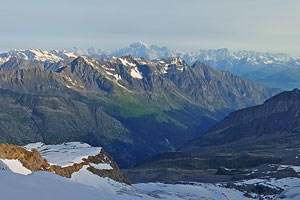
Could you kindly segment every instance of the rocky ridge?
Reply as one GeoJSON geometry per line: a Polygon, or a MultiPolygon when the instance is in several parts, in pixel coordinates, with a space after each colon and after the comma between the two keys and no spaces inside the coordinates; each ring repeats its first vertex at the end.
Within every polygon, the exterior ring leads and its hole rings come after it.
{"type": "Polygon", "coordinates": [[[190,67],[183,59],[175,57],[153,61],[130,56],[118,57],[113,57],[107,60],[99,60],[84,56],[55,62],[25,60],[21,58],[12,58],[0,67],[0,104],[2,116],[0,122],[1,142],[22,145],[32,142],[41,141],[48,144],[55,144],[67,141],[82,141],[95,146],[103,146],[114,158],[122,168],[132,165],[160,152],[172,151],[190,139],[197,137],[231,111],[260,103],[279,91],[274,89],[242,79],[227,72],[216,71],[199,61],[190,67]],[[144,126],[150,127],[145,131],[144,126]]]}
{"type": "Polygon", "coordinates": [[[19,161],[22,165],[24,167],[32,172],[39,171],[45,171],[54,173],[66,178],[71,178],[73,174],[81,170],[86,166],[87,170],[101,177],[107,177],[113,180],[120,182],[129,184],[128,179],[122,174],[117,165],[107,153],[101,148],[92,147],[86,144],[73,142],[71,143],[65,143],[61,145],[46,145],[39,143],[34,144],[30,144],[24,147],[21,147],[9,144],[0,144],[0,158],[4,163],[8,163],[8,168],[15,166],[6,161],[9,160],[15,160],[19,161]],[[68,160],[68,156],[71,154],[75,154],[76,157],[76,153],[79,153],[79,157],[74,160],[70,160],[68,165],[62,166],[56,163],[50,163],[46,158],[49,153],[52,159],[54,158],[58,160],[68,160]],[[85,156],[80,156],[80,151],[87,152],[85,156]],[[95,155],[89,154],[90,148],[95,155]],[[56,148],[63,145],[63,148],[56,148]]]}
{"type": "MultiPolygon", "coordinates": [[[[202,49],[196,52],[186,53],[178,51],[172,51],[165,47],[161,47],[154,45],[150,45],[142,42],[138,42],[112,52],[96,51],[86,52],[83,54],[98,58],[100,57],[108,59],[112,56],[122,56],[131,55],[135,57],[141,57],[152,60],[159,60],[168,57],[180,57],[191,66],[197,61],[199,61],[208,65],[217,70],[224,70],[229,71],[234,74],[253,81],[265,84],[271,87],[278,88],[285,90],[290,90],[297,87],[298,89],[300,84],[298,79],[300,72],[299,68],[300,64],[300,56],[293,56],[283,53],[266,53],[243,50],[235,52],[229,50],[225,48],[221,49],[202,49]]],[[[82,53],[82,52],[75,50],[75,52],[82,53]]]]}

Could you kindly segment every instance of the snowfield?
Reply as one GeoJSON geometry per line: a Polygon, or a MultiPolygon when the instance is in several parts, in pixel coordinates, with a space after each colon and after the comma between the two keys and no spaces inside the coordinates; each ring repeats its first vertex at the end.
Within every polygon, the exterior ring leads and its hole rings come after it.
{"type": "Polygon", "coordinates": [[[77,142],[67,142],[69,143],[65,143],[57,145],[45,145],[42,143],[34,143],[23,146],[28,150],[36,149],[40,152],[41,156],[48,160],[49,164],[56,165],[64,167],[72,165],[75,163],[80,163],[84,160],[81,159],[87,159],[89,155],[90,156],[94,156],[100,153],[102,149],[101,147],[91,147],[89,144],[77,142]]]}
{"type": "Polygon", "coordinates": [[[51,173],[45,172],[35,172],[27,176],[13,173],[8,171],[0,171],[0,187],[1,199],[17,200],[21,199],[26,200],[65,200],[69,199],[76,200],[97,200],[139,200],[143,199],[148,200],[155,200],[159,199],[172,200],[187,200],[210,199],[243,199],[242,193],[237,191],[232,191],[223,189],[223,191],[214,190],[215,188],[206,187],[189,185],[171,185],[151,183],[152,184],[139,184],[132,186],[118,183],[106,178],[98,178],[91,173],[84,170],[75,175],[72,179],[93,179],[95,186],[91,186],[75,182],[51,173]]]}
{"type": "MultiPolygon", "coordinates": [[[[111,161],[97,164],[93,163],[84,166],[78,171],[73,173],[70,179],[64,178],[53,173],[45,172],[32,172],[23,166],[21,162],[17,160],[0,159],[0,189],[1,199],[17,200],[21,199],[26,200],[64,200],[68,199],[77,200],[91,200],[95,199],[102,200],[162,200],[205,200],[209,199],[214,200],[237,200],[260,199],[283,199],[296,200],[300,199],[300,178],[283,178],[279,179],[269,178],[253,179],[234,182],[230,188],[226,183],[211,184],[207,183],[197,183],[189,182],[177,184],[151,183],[144,183],[129,185],[115,181],[106,177],[101,177],[88,170],[89,165],[100,170],[113,170],[110,164],[111,161]],[[273,189],[280,192],[274,194],[258,195],[251,190],[245,191],[253,186],[257,186],[266,190],[273,189]]],[[[77,142],[70,142],[58,145],[45,145],[41,143],[37,143],[26,145],[25,148],[29,150],[36,149],[48,160],[53,164],[64,166],[69,166],[75,163],[79,163],[85,158],[99,154],[103,148],[99,147],[92,147],[88,144],[77,142]]],[[[276,170],[282,170],[286,168],[290,168],[298,172],[300,167],[288,165],[282,165],[276,170]]]]}
{"type": "MultiPolygon", "coordinates": [[[[220,200],[227,199],[234,200],[253,199],[243,196],[243,193],[233,189],[224,188],[213,184],[169,184],[155,183],[139,184],[133,185],[133,187],[114,182],[106,178],[98,179],[90,174],[84,174],[88,171],[83,171],[76,175],[77,179],[79,177],[86,179],[94,179],[95,183],[94,187],[72,181],[51,173],[45,172],[35,172],[30,175],[21,175],[6,171],[0,171],[0,191],[2,199],[18,200],[16,199],[31,200],[67,200],[65,199],[80,200],[84,199],[91,200],[95,199],[112,200],[138,200],[142,199],[149,200],[161,199],[168,200],[192,200],[211,199],[220,200]]],[[[287,184],[291,183],[295,185],[273,199],[284,199],[297,200],[300,196],[299,178],[296,179],[287,179],[279,181],[275,184],[287,184]]]]}
{"type": "Polygon", "coordinates": [[[13,173],[6,171],[0,171],[0,189],[1,199],[10,200],[41,200],[39,199],[48,200],[66,200],[70,199],[74,200],[78,200],[89,199],[87,200],[112,199],[109,194],[104,194],[98,189],[74,182],[70,180],[61,177],[52,173],[44,172],[35,172],[28,176],[13,173]]]}
{"type": "Polygon", "coordinates": [[[29,169],[25,168],[20,161],[12,159],[13,160],[5,159],[0,159],[2,162],[2,163],[6,165],[8,169],[10,169],[12,172],[20,174],[27,175],[32,173],[29,169]]]}
{"type": "MultiPolygon", "coordinates": [[[[197,183],[175,184],[151,183],[135,184],[132,186],[116,182],[108,178],[102,178],[95,175],[84,168],[78,172],[73,174],[71,180],[64,178],[52,173],[46,172],[34,172],[29,175],[24,175],[16,174],[12,172],[4,170],[0,171],[0,187],[1,199],[18,200],[18,199],[29,200],[67,200],[65,199],[80,200],[84,199],[91,200],[97,199],[100,200],[139,200],[143,199],[148,200],[205,200],[209,199],[216,200],[240,200],[259,199],[257,198],[247,198],[240,191],[223,187],[222,184],[211,184],[197,183]]],[[[280,187],[285,188],[285,191],[271,199],[282,199],[297,200],[300,196],[300,178],[286,178],[277,180],[273,179],[268,181],[261,179],[253,179],[242,183],[249,184],[267,182],[275,187],[280,187]]]]}

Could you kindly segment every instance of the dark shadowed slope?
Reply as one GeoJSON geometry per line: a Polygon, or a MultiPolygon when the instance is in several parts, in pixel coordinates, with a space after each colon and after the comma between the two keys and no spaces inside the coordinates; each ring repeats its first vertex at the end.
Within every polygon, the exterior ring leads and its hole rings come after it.
{"type": "Polygon", "coordinates": [[[292,91],[283,92],[267,100],[264,104],[236,111],[228,115],[225,119],[218,123],[203,135],[197,139],[192,140],[177,152],[171,153],[165,153],[137,166],[136,171],[133,170],[131,175],[138,180],[160,179],[164,180],[168,179],[173,180],[209,180],[236,179],[248,177],[260,177],[267,173],[271,177],[291,176],[291,173],[283,170],[276,170],[272,175],[272,166],[279,169],[278,165],[283,165],[300,166],[300,160],[298,159],[300,147],[300,92],[297,88],[292,91]],[[153,177],[140,176],[146,172],[153,177]],[[255,173],[248,173],[255,169],[255,173]],[[159,176],[163,172],[165,176],[159,176]]]}

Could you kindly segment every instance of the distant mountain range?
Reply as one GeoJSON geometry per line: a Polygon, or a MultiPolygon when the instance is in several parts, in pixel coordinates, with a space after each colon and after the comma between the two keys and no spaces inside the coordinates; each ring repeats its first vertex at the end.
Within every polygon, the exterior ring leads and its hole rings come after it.
{"type": "Polygon", "coordinates": [[[0,55],[2,62],[0,66],[0,142],[4,142],[22,145],[27,143],[40,141],[48,144],[52,144],[70,141],[83,141],[95,146],[103,146],[114,158],[121,167],[127,167],[161,152],[172,151],[179,147],[185,142],[200,135],[230,112],[234,110],[261,103],[280,91],[234,76],[230,72],[216,71],[203,63],[197,62],[191,66],[179,57],[172,57],[154,61],[129,56],[100,59],[96,59],[85,56],[76,57],[76,54],[63,51],[17,50],[0,55]]]}
{"type": "Polygon", "coordinates": [[[202,62],[217,70],[225,70],[242,77],[253,81],[265,84],[271,87],[278,88],[285,90],[290,90],[296,88],[300,88],[300,82],[298,77],[300,76],[300,56],[297,57],[282,53],[263,53],[252,51],[245,51],[232,52],[227,49],[205,50],[201,50],[191,53],[185,53],[178,51],[172,51],[165,47],[161,47],[154,45],[149,45],[142,42],[138,42],[130,45],[128,47],[122,48],[112,52],[106,52],[102,50],[96,50],[92,48],[86,51],[76,49],[72,50],[77,54],[86,55],[97,58],[105,58],[113,56],[120,56],[131,55],[135,57],[141,57],[152,60],[157,60],[168,57],[180,57],[190,65],[198,61],[202,62]]]}
{"type": "MultiPolygon", "coordinates": [[[[6,143],[22,145],[34,142],[39,142],[22,147],[6,144],[0,145],[0,169],[2,178],[0,182],[1,188],[16,188],[21,191],[27,189],[25,194],[19,193],[12,195],[4,189],[4,196],[18,198],[33,194],[37,184],[41,184],[49,197],[57,192],[67,199],[69,194],[60,188],[70,188],[76,199],[81,199],[80,187],[87,194],[87,198],[96,199],[101,195],[107,199],[175,199],[197,198],[230,199],[243,199],[254,198],[258,199],[291,198],[298,199],[300,171],[299,114],[300,91],[296,89],[292,91],[279,93],[280,89],[275,89],[244,79],[225,71],[216,70],[199,61],[186,61],[179,53],[167,55],[166,48],[153,47],[142,43],[136,43],[131,47],[151,57],[147,59],[131,56],[119,56],[128,51],[135,53],[130,47],[122,49],[110,54],[105,54],[97,50],[66,52],[68,51],[14,50],[0,55],[0,143],[6,143]],[[207,183],[182,182],[178,184],[149,183],[130,186],[116,181],[128,183],[128,179],[121,173],[117,165],[101,148],[96,146],[102,146],[120,165],[133,182],[164,181],[175,183],[179,181],[202,181],[207,183]],[[45,172],[34,171],[50,171],[80,183],[80,185],[45,172]],[[18,176],[10,172],[14,170],[18,173],[33,174],[29,176],[18,176]],[[93,190],[81,184],[93,186],[93,190]]],[[[256,62],[252,67],[257,67],[261,64],[256,62]]],[[[220,55],[228,50],[220,50],[220,55]]],[[[298,62],[295,57],[291,63],[298,62]]],[[[282,60],[289,60],[282,55],[282,60]]]]}
{"type": "Polygon", "coordinates": [[[197,61],[204,63],[217,70],[225,70],[242,77],[259,83],[262,83],[274,88],[279,88],[285,90],[290,90],[296,88],[300,88],[300,82],[298,77],[300,76],[300,57],[290,56],[283,53],[263,53],[251,51],[245,51],[232,52],[227,49],[205,50],[200,50],[196,52],[188,53],[177,51],[172,51],[165,47],[160,47],[155,45],[151,45],[141,42],[136,42],[124,48],[121,48],[111,52],[103,51],[105,50],[91,48],[86,50],[84,49],[73,48],[70,52],[53,50],[52,51],[30,50],[13,50],[7,53],[0,54],[0,64],[6,62],[12,57],[16,56],[21,59],[54,62],[64,60],[68,58],[74,58],[78,56],[83,55],[100,60],[110,60],[113,56],[118,57],[130,55],[137,58],[143,58],[149,60],[158,60],[170,57],[181,57],[187,64],[192,65],[197,61]]]}

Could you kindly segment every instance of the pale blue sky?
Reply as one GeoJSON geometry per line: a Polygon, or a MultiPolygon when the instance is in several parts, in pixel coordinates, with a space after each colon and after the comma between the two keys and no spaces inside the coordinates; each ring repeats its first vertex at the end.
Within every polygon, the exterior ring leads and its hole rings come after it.
{"type": "Polygon", "coordinates": [[[0,51],[17,48],[68,49],[73,47],[84,48],[93,47],[111,50],[124,46],[136,41],[140,41],[161,46],[166,46],[174,50],[193,51],[205,48],[221,48],[226,47],[233,50],[241,49],[278,52],[286,52],[300,55],[300,11],[300,0],[294,0],[105,0],[25,0],[0,0],[0,51]]]}

